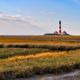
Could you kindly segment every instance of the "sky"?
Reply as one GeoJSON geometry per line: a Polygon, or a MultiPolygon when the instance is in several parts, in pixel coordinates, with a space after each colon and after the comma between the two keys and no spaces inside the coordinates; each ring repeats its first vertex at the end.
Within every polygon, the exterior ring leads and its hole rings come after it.
{"type": "Polygon", "coordinates": [[[58,23],[60,19],[62,22],[62,28],[63,32],[64,30],[68,32],[69,34],[76,35],[80,35],[80,0],[0,0],[0,35],[42,35],[46,33],[52,33],[56,30],[58,30],[58,23]]]}

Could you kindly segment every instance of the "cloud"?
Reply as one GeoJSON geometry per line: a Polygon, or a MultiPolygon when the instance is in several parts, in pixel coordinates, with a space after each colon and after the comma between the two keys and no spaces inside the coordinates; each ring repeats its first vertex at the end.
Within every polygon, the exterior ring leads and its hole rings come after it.
{"type": "Polygon", "coordinates": [[[17,23],[30,24],[36,27],[40,28],[38,22],[34,16],[29,16],[31,15],[27,16],[23,16],[18,14],[16,15],[9,15],[2,12],[0,12],[0,20],[2,20],[8,22],[8,23],[13,22],[17,23]]]}
{"type": "MultiPolygon", "coordinates": [[[[8,22],[12,22],[10,21],[14,22],[18,23],[16,22],[21,23],[26,23],[24,24],[28,23],[36,26],[39,27],[38,19],[37,21],[35,16],[29,16],[31,15],[27,16],[23,16],[18,14],[16,15],[12,15],[6,14],[2,12],[0,12],[0,20],[2,20],[8,22]]],[[[42,22],[42,24],[43,24],[43,23],[42,22]]]]}
{"type": "MultiPolygon", "coordinates": [[[[37,20],[35,16],[31,16],[30,14],[29,16],[23,16],[18,14],[17,15],[9,15],[9,14],[5,14],[6,13],[0,12],[0,20],[6,21],[6,22],[10,22],[11,20],[12,22],[16,22],[17,23],[18,22],[18,23],[25,23],[25,24],[28,23],[37,26],[37,27],[40,27],[45,25],[49,26],[49,25],[47,25],[47,23],[46,23],[48,21],[50,22],[49,20],[50,20],[52,14],[53,15],[54,13],[53,12],[48,12],[48,11],[40,11],[41,14],[43,14],[45,16],[46,19],[46,22],[45,21],[43,22],[41,20],[38,20],[38,19],[37,20]],[[43,24],[45,24],[43,25],[43,24]]],[[[45,19],[44,19],[45,20],[45,19]]]]}
{"type": "Polygon", "coordinates": [[[28,23],[26,22],[32,23],[32,21],[35,21],[35,17],[31,16],[27,16],[17,15],[19,14],[15,15],[9,15],[2,12],[0,12],[0,20],[8,21],[12,21],[15,22],[13,21],[18,22],[22,23],[21,22],[23,23],[28,23]]]}
{"type": "Polygon", "coordinates": [[[42,27],[40,27],[38,22],[34,16],[29,16],[31,15],[27,16],[23,16],[18,14],[16,15],[12,15],[6,14],[2,12],[0,12],[0,26],[3,26],[1,27],[0,28],[0,33],[3,34],[9,34],[14,35],[18,34],[21,35],[19,34],[26,35],[32,35],[36,34],[34,35],[38,34],[42,34],[44,30],[42,27]]]}
{"type": "MultiPolygon", "coordinates": [[[[40,32],[42,33],[43,31],[44,33],[48,31],[49,32],[51,27],[53,23],[51,21],[51,17],[53,14],[53,12],[48,12],[48,10],[46,15],[46,11],[44,12],[40,12],[43,14],[44,14],[45,17],[44,17],[40,14],[42,16],[43,20],[42,19],[38,19],[37,16],[27,15],[29,16],[23,16],[19,14],[13,15],[8,14],[1,12],[0,13],[0,26],[3,26],[8,28],[12,27],[12,29],[15,28],[14,30],[19,30],[17,29],[18,27],[20,31],[21,30],[23,29],[22,33],[24,30],[26,32],[27,30],[27,33],[33,33],[29,31],[31,30],[34,31],[35,35],[36,34],[40,32]]],[[[18,32],[21,33],[19,31],[16,31],[17,34],[18,32]]],[[[2,31],[2,30],[0,27],[1,31],[2,31]]],[[[8,30],[7,28],[6,30],[8,30]]],[[[4,32],[4,29],[3,30],[4,32]]]]}
{"type": "Polygon", "coordinates": [[[25,18],[20,15],[9,15],[4,13],[0,13],[0,20],[9,21],[22,22],[26,22],[26,20],[25,20],[23,19],[25,18]]]}

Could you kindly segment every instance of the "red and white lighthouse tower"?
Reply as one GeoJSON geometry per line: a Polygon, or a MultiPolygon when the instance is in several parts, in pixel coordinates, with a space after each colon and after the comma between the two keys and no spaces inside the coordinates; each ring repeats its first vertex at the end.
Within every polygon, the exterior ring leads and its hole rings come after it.
{"type": "Polygon", "coordinates": [[[61,27],[61,21],[59,21],[59,34],[61,35],[62,32],[61,27]]]}
{"type": "Polygon", "coordinates": [[[61,20],[59,22],[59,27],[58,25],[59,31],[55,31],[54,33],[49,33],[44,35],[69,35],[66,31],[62,31],[62,27],[61,20]]]}

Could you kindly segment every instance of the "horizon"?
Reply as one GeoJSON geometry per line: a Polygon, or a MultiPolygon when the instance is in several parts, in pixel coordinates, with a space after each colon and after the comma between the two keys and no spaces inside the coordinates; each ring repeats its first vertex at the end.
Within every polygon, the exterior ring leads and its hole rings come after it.
{"type": "Polygon", "coordinates": [[[78,0],[37,0],[39,1],[31,0],[1,0],[0,3],[0,35],[44,35],[46,33],[52,33],[57,30],[58,32],[58,21],[61,20],[62,22],[62,31],[65,31],[71,35],[80,35],[80,1],[78,0]]]}

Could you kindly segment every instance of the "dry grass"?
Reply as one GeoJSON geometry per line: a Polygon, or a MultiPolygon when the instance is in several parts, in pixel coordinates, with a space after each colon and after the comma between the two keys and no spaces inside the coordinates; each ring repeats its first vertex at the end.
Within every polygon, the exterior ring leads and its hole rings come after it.
{"type": "Polygon", "coordinates": [[[67,56],[68,55],[67,52],[63,51],[65,52],[49,52],[37,54],[33,55],[34,54],[30,55],[24,56],[26,55],[22,56],[17,56],[6,59],[8,60],[15,61],[16,60],[20,60],[20,59],[24,60],[27,59],[25,60],[34,59],[47,58],[54,57],[67,56]]]}
{"type": "Polygon", "coordinates": [[[66,52],[67,51],[61,52],[50,52],[33,55],[23,56],[16,56],[11,58],[3,59],[0,60],[0,79],[4,80],[8,79],[9,80],[9,79],[22,78],[29,77],[34,75],[38,75],[48,73],[59,73],[59,72],[61,73],[73,70],[77,68],[79,69],[80,67],[80,56],[79,58],[80,54],[80,50],[74,50],[76,51],[72,51],[66,52]]]}
{"type": "Polygon", "coordinates": [[[0,53],[0,57],[4,57],[2,58],[4,59],[0,58],[0,79],[3,80],[14,80],[16,78],[22,78],[29,77],[35,75],[39,75],[49,73],[54,73],[56,74],[60,72],[61,73],[74,70],[75,69],[80,69],[80,36],[25,36],[27,37],[23,36],[4,36],[0,37],[0,42],[2,45],[0,47],[1,47],[0,52],[3,47],[3,51],[1,52],[0,53]],[[19,53],[15,53],[18,52],[16,50],[17,48],[19,52],[19,47],[20,48],[21,48],[20,50],[23,52],[19,53]],[[10,48],[14,48],[11,53],[11,50],[9,51],[10,48]],[[5,53],[4,48],[8,48],[7,49],[5,53]],[[28,50],[26,51],[22,50],[25,49],[24,48],[28,50]],[[14,53],[12,53],[13,51],[14,53]]]}
{"type": "Polygon", "coordinates": [[[60,45],[60,42],[65,43],[63,42],[68,43],[74,43],[72,42],[77,43],[79,42],[80,44],[79,40],[80,42],[80,36],[0,36],[0,43],[48,43],[46,42],[51,43],[49,42],[54,43],[59,43],[60,45]]]}

